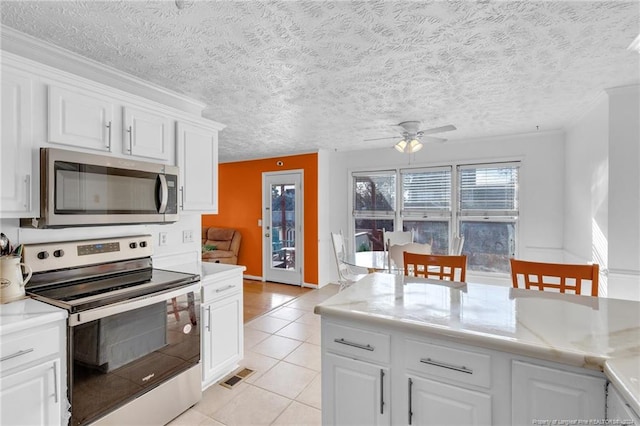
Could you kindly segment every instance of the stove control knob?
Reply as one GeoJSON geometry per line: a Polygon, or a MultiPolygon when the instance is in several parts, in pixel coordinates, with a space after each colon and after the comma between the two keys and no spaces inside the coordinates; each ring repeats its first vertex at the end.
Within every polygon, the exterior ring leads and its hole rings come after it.
{"type": "Polygon", "coordinates": [[[46,251],[42,251],[37,254],[37,258],[43,260],[48,258],[49,257],[49,253],[46,251]]]}
{"type": "Polygon", "coordinates": [[[131,242],[129,245],[130,248],[133,249],[137,248],[137,243],[135,242],[131,242]]]}
{"type": "Polygon", "coordinates": [[[143,248],[147,247],[147,242],[145,241],[141,241],[139,244],[141,248],[143,248]]]}
{"type": "Polygon", "coordinates": [[[54,257],[60,257],[64,256],[64,251],[62,249],[58,249],[53,252],[54,257]]]}

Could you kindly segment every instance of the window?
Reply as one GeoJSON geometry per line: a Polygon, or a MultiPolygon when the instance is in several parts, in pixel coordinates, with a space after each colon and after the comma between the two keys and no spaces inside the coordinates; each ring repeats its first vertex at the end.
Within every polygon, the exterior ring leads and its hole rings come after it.
{"type": "Polygon", "coordinates": [[[413,230],[415,242],[428,243],[432,246],[432,252],[436,254],[449,254],[449,238],[451,226],[451,167],[439,167],[435,168],[415,169],[401,169],[402,205],[401,211],[403,230],[413,230]]]}
{"type": "Polygon", "coordinates": [[[515,256],[517,222],[518,216],[518,189],[519,163],[494,163],[490,164],[448,166],[423,168],[411,168],[387,171],[361,172],[353,174],[353,211],[356,251],[383,250],[382,230],[413,230],[415,242],[430,243],[434,254],[449,254],[451,237],[459,234],[465,238],[463,253],[468,256],[468,270],[509,273],[509,258],[515,256]]]}
{"type": "Polygon", "coordinates": [[[396,171],[380,171],[382,172],[359,173],[353,173],[353,214],[355,221],[355,251],[383,250],[382,229],[393,230],[396,207],[396,171]]]}
{"type": "Polygon", "coordinates": [[[499,164],[457,166],[459,180],[458,189],[459,211],[458,215],[460,234],[465,237],[463,253],[468,255],[467,266],[469,270],[509,273],[509,258],[515,256],[516,223],[518,216],[518,179],[519,165],[512,163],[499,164]]]}

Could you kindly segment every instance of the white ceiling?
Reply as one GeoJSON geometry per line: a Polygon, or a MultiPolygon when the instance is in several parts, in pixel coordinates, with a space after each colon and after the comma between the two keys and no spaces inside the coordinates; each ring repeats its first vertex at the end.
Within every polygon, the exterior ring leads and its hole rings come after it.
{"type": "Polygon", "coordinates": [[[388,147],[392,156],[394,140],[370,141],[363,140],[397,135],[392,125],[409,120],[421,120],[425,129],[454,123],[458,130],[438,135],[451,140],[562,128],[602,94],[605,88],[638,83],[640,78],[640,54],[627,48],[640,32],[640,1],[613,0],[601,2],[589,1],[267,1],[21,1],[1,1],[2,24],[207,103],[205,116],[228,126],[220,135],[220,159],[230,161],[316,151],[320,149],[345,150],[388,147]]]}

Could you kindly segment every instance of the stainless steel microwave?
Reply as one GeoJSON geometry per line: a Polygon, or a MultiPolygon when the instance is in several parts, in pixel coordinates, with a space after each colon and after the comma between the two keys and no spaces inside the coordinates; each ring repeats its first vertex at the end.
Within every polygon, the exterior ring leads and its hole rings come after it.
{"type": "Polygon", "coordinates": [[[176,222],[178,218],[179,167],[139,161],[129,159],[50,148],[40,148],[40,217],[36,219],[21,219],[21,226],[42,228],[103,225],[153,223],[176,222]]]}

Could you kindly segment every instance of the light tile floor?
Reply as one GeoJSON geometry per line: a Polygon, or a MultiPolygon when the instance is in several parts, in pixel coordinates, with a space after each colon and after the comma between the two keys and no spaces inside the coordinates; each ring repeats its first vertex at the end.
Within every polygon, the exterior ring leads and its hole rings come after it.
{"type": "Polygon", "coordinates": [[[244,329],[244,358],[240,365],[254,370],[253,374],[232,389],[228,389],[218,384],[213,385],[203,392],[203,400],[171,422],[168,426],[217,425],[236,425],[241,426],[264,425],[321,425],[321,382],[320,317],[313,313],[314,306],[337,293],[339,286],[330,284],[320,289],[309,292],[245,324],[244,329]]]}

